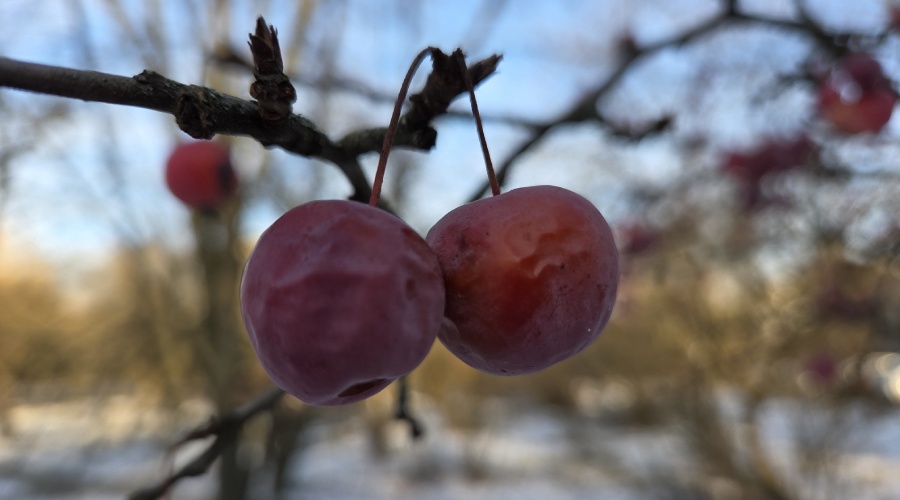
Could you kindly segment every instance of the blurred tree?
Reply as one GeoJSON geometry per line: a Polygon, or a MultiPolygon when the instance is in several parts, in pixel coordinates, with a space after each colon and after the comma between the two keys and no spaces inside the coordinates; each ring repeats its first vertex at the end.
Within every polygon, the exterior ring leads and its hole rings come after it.
{"type": "MultiPolygon", "coordinates": [[[[862,405],[883,404],[884,392],[860,381],[867,354],[900,349],[900,273],[897,268],[900,202],[896,119],[892,119],[896,95],[897,6],[887,2],[621,1],[512,9],[509,2],[477,1],[458,5],[303,1],[285,6],[275,2],[218,1],[202,5],[151,2],[49,2],[64,15],[29,14],[31,2],[11,3],[1,31],[10,55],[24,59],[56,55],[50,62],[128,75],[144,69],[246,99],[253,66],[243,42],[257,12],[275,12],[282,37],[286,70],[301,96],[294,110],[314,122],[333,144],[332,154],[283,155],[284,143],[227,138],[245,185],[239,198],[216,215],[189,214],[163,196],[162,160],[180,134],[166,116],[0,92],[0,207],[0,255],[35,255],[0,272],[0,408],[8,408],[31,387],[46,383],[97,388],[112,379],[162,396],[170,407],[201,392],[226,417],[266,383],[249,353],[235,302],[240,267],[258,230],[285,209],[312,198],[361,197],[373,149],[340,149],[355,132],[384,124],[403,60],[424,45],[457,44],[474,53],[491,46],[507,51],[503,73],[479,90],[501,181],[508,187],[546,182],[570,187],[594,201],[617,227],[625,267],[614,321],[599,342],[576,358],[541,375],[497,380],[469,370],[438,346],[413,377],[413,386],[433,397],[450,421],[464,427],[482,424],[483,397],[513,393],[597,418],[616,413],[616,422],[660,426],[676,422],[701,470],[693,478],[651,477],[705,498],[814,498],[825,489],[805,488],[819,477],[836,483],[841,472],[821,456],[836,446],[842,418],[862,405]],[[824,407],[834,418],[809,431],[810,445],[791,456],[810,468],[800,473],[779,467],[759,434],[766,404],[784,396],[824,407]],[[48,254],[17,243],[20,237],[57,250],[48,254]],[[91,251],[66,249],[87,238],[91,251]],[[819,450],[819,459],[806,461],[806,450],[819,450]]],[[[431,155],[395,154],[385,191],[390,207],[423,230],[451,208],[486,191],[468,116],[453,108],[435,124],[440,142],[431,155]]],[[[273,405],[279,399],[266,394],[271,422],[268,450],[278,488],[285,489],[285,467],[314,414],[307,409],[273,405]]],[[[250,466],[236,437],[220,451],[219,498],[245,497],[250,466]]],[[[20,68],[1,61],[0,86],[8,86],[20,68]]],[[[382,407],[372,404],[373,433],[388,425],[382,407]]]]}

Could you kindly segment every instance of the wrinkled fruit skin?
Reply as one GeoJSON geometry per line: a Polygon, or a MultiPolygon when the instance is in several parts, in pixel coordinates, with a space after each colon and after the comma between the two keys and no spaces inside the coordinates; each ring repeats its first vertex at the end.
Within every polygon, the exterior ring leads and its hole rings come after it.
{"type": "Polygon", "coordinates": [[[446,328],[439,333],[439,340],[456,356],[474,368],[494,375],[518,375],[539,371],[578,353],[595,340],[608,321],[614,305],[619,276],[618,253],[608,223],[590,202],[571,191],[551,186],[536,186],[513,190],[503,194],[464,205],[450,212],[429,231],[426,239],[435,251],[443,271],[447,297],[445,315],[457,328],[446,328]]]}
{"type": "Polygon", "coordinates": [[[308,404],[327,406],[352,403],[376,394],[396,379],[411,372],[425,358],[442,323],[445,298],[439,263],[425,241],[400,219],[384,211],[359,203],[341,200],[308,202],[287,212],[262,234],[246,265],[240,289],[243,318],[253,346],[264,369],[278,386],[308,404]]]}
{"type": "Polygon", "coordinates": [[[231,162],[228,148],[221,144],[211,141],[198,141],[177,145],[167,161],[165,176],[168,188],[178,199],[193,209],[203,211],[213,211],[220,207],[238,188],[238,180],[231,162]]]}

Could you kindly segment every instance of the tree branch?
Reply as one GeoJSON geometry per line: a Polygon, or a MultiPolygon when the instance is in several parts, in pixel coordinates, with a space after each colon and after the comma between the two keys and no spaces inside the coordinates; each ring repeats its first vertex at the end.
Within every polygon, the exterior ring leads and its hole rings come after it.
{"type": "Polygon", "coordinates": [[[260,413],[274,407],[281,399],[285,393],[279,389],[274,389],[248,405],[229,414],[212,420],[207,424],[190,432],[172,446],[173,450],[191,441],[202,439],[212,436],[216,436],[215,440],[200,454],[173,473],[157,484],[137,491],[128,496],[129,500],[152,500],[162,497],[181,479],[203,475],[212,465],[225,448],[235,445],[245,423],[260,413]]]}
{"type": "MultiPolygon", "coordinates": [[[[297,85],[323,92],[336,90],[349,93],[375,103],[393,104],[397,96],[370,88],[360,81],[356,79],[331,75],[321,76],[314,76],[304,73],[293,73],[288,77],[297,85]]],[[[223,46],[217,48],[206,57],[209,62],[225,67],[229,66],[238,70],[253,71],[254,65],[236,53],[234,48],[229,46],[223,46]]],[[[495,122],[519,126],[533,129],[536,125],[528,120],[518,116],[501,114],[481,114],[484,122],[495,122]]],[[[453,118],[472,120],[471,113],[460,111],[447,110],[442,116],[453,118]]]]}
{"type": "MultiPolygon", "coordinates": [[[[351,133],[335,144],[309,120],[297,114],[291,114],[282,120],[272,120],[273,109],[261,110],[257,104],[204,87],[179,83],[152,71],[145,71],[132,77],[26,62],[0,57],[0,86],[21,90],[89,101],[131,106],[172,114],[180,128],[194,138],[207,139],[219,134],[251,137],[267,147],[277,147],[299,155],[326,160],[338,166],[352,184],[355,192],[353,199],[368,199],[371,189],[357,159],[360,154],[380,151],[386,128],[377,128],[351,133]]],[[[463,85],[447,77],[453,72],[443,71],[437,57],[434,68],[423,91],[411,97],[413,104],[401,120],[394,142],[395,147],[428,150],[434,147],[437,133],[429,124],[434,118],[446,112],[449,103],[464,92],[463,85]]],[[[501,56],[493,56],[469,66],[469,73],[476,85],[494,72],[501,56]]]]}
{"type": "MultiPolygon", "coordinates": [[[[393,145],[402,147],[405,142],[427,143],[432,148],[438,133],[429,125],[436,117],[446,113],[450,103],[466,91],[464,73],[451,61],[451,57],[434,48],[431,54],[432,58],[432,70],[422,91],[409,97],[411,106],[401,118],[397,128],[393,145]]],[[[339,141],[339,146],[350,154],[361,154],[375,138],[383,141],[387,128],[378,128],[350,133],[339,141]]],[[[502,57],[497,54],[467,66],[467,72],[474,85],[478,85],[494,73],[502,57]]]]}
{"type": "Polygon", "coordinates": [[[131,77],[31,63],[0,57],[0,86],[76,99],[145,108],[174,115],[181,128],[194,138],[208,139],[217,134],[249,136],[268,146],[278,146],[288,151],[305,156],[316,156],[326,159],[333,154],[334,144],[308,120],[298,115],[292,115],[286,123],[275,126],[261,117],[257,104],[203,87],[178,83],[152,71],[146,71],[131,77]]]}
{"type": "MultiPolygon", "coordinates": [[[[502,185],[518,158],[526,153],[548,133],[559,125],[589,121],[594,121],[608,126],[611,134],[628,139],[637,139],[666,130],[673,121],[673,117],[661,117],[659,121],[642,130],[635,131],[625,130],[609,122],[597,109],[597,102],[617,84],[637,61],[665,49],[684,45],[713,32],[729,24],[769,26],[808,35],[818,46],[823,47],[833,54],[840,55],[847,51],[845,43],[849,37],[866,33],[828,33],[811,18],[802,0],[796,1],[800,15],[799,21],[761,17],[740,12],[734,0],[725,0],[721,12],[670,39],[634,49],[628,53],[613,73],[560,116],[544,122],[527,124],[534,134],[504,160],[496,170],[497,179],[502,185]]],[[[474,201],[482,197],[491,188],[486,180],[469,196],[468,201],[474,201]]],[[[876,34],[875,39],[883,40],[889,31],[876,34]]]]}
{"type": "Polygon", "coordinates": [[[397,405],[395,414],[395,418],[399,421],[404,421],[409,424],[410,434],[413,439],[420,439],[424,434],[425,430],[417,417],[416,418],[409,408],[409,394],[408,375],[404,375],[397,380],[397,405]]]}

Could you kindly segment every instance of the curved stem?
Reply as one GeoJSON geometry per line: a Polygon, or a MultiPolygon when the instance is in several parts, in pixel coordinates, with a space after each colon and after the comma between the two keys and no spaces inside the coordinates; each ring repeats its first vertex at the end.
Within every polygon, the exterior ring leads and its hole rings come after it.
{"type": "Polygon", "coordinates": [[[500,195],[500,187],[493,166],[483,128],[482,120],[478,108],[474,90],[474,85],[468,71],[462,51],[457,50],[453,55],[459,66],[468,92],[470,96],[470,101],[479,139],[483,154],[489,182],[493,196],[500,195]]]}
{"type": "Polygon", "coordinates": [[[399,120],[403,102],[405,101],[411,81],[418,68],[427,56],[431,55],[436,49],[433,47],[428,47],[420,52],[416,57],[410,67],[401,86],[400,91],[396,100],[392,116],[387,129],[381,151],[369,203],[372,207],[377,205],[380,194],[388,157],[396,131],[399,120]]]}

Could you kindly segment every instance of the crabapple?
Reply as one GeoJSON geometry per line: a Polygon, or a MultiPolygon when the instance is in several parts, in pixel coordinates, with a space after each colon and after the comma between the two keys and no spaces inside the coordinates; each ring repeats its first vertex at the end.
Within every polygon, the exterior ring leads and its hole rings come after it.
{"type": "Polygon", "coordinates": [[[880,131],[890,120],[896,99],[896,95],[883,73],[880,63],[867,54],[857,53],[845,57],[821,84],[818,90],[819,111],[837,130],[849,134],[880,131]]]}
{"type": "Polygon", "coordinates": [[[313,201],[289,210],[262,234],[245,267],[240,290],[243,318],[253,347],[265,371],[278,386],[306,403],[325,406],[351,403],[370,397],[418,366],[431,348],[443,321],[444,289],[438,260],[423,238],[396,216],[371,206],[344,200],[313,201]]]}
{"type": "Polygon", "coordinates": [[[725,171],[742,181],[751,182],[757,182],[767,175],[791,170],[805,165],[814,147],[813,143],[805,134],[790,138],[768,138],[756,147],[745,151],[730,153],[723,167],[725,171]]]}
{"type": "Polygon", "coordinates": [[[204,211],[211,211],[217,209],[237,190],[238,180],[231,162],[228,148],[219,143],[207,140],[178,144],[167,161],[165,176],[168,188],[177,198],[193,209],[204,211]]]}
{"type": "Polygon", "coordinates": [[[819,353],[808,358],[804,364],[804,372],[809,374],[816,383],[822,385],[826,385],[832,382],[837,378],[839,369],[838,362],[833,356],[826,353],[819,353]]]}
{"type": "Polygon", "coordinates": [[[830,286],[821,290],[816,297],[816,302],[820,313],[825,316],[828,316],[849,321],[866,319],[872,316],[874,305],[874,301],[869,297],[864,296],[847,292],[845,289],[837,286],[830,286]]]}
{"type": "Polygon", "coordinates": [[[623,254],[633,256],[642,254],[652,249],[659,244],[660,236],[656,230],[641,222],[633,222],[619,226],[619,232],[622,239],[621,249],[623,254]]]}
{"type": "Polygon", "coordinates": [[[790,138],[769,138],[754,148],[746,151],[729,153],[721,169],[736,179],[740,184],[743,190],[743,207],[748,210],[755,209],[772,204],[776,200],[766,197],[762,191],[762,182],[767,176],[803,167],[807,164],[810,157],[814,152],[814,143],[804,134],[790,138]]]}
{"type": "Polygon", "coordinates": [[[601,214],[588,200],[566,189],[550,186],[536,186],[517,189],[458,207],[443,217],[427,234],[426,239],[434,250],[441,265],[446,289],[446,315],[456,328],[443,328],[437,337],[449,350],[467,364],[488,374],[513,375],[536,372],[574,355],[595,340],[608,321],[615,301],[619,275],[618,254],[610,228],[601,214]]]}

